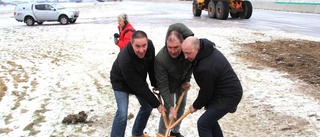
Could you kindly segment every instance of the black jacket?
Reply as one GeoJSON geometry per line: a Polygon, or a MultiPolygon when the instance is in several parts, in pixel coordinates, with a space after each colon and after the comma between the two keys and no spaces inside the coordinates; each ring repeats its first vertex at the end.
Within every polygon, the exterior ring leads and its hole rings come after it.
{"type": "Polygon", "coordinates": [[[194,108],[199,109],[203,107],[209,108],[212,107],[217,109],[226,111],[231,112],[235,112],[238,105],[242,97],[243,92],[242,91],[242,87],[240,82],[236,74],[228,61],[222,53],[217,49],[215,49],[215,44],[207,39],[200,39],[200,50],[197,55],[194,61],[194,69],[193,73],[196,81],[200,88],[200,90],[197,98],[193,104],[194,108]]]}
{"type": "Polygon", "coordinates": [[[155,96],[151,91],[146,80],[148,74],[149,74],[149,78],[152,86],[156,87],[156,80],[154,74],[154,66],[155,50],[152,41],[148,39],[148,48],[146,53],[145,58],[141,59],[135,54],[130,42],[124,49],[119,52],[118,56],[114,62],[110,73],[110,77],[113,90],[117,91],[121,91],[140,96],[141,98],[145,100],[154,108],[158,107],[160,104],[158,100],[155,96]]]}

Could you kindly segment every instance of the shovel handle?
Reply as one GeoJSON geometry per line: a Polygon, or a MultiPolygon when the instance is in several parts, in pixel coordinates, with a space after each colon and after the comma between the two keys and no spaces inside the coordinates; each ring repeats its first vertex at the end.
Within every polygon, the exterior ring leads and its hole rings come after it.
{"type": "Polygon", "coordinates": [[[190,109],[182,115],[177,121],[174,121],[176,122],[171,125],[168,125],[171,127],[167,127],[167,129],[164,137],[168,137],[171,129],[172,129],[180,122],[189,114],[191,113],[191,110],[190,109]]]}
{"type": "Polygon", "coordinates": [[[161,114],[163,118],[164,123],[166,128],[168,129],[169,125],[168,124],[168,120],[166,114],[166,112],[164,111],[162,111],[161,114]]]}
{"type": "Polygon", "coordinates": [[[189,114],[191,113],[191,110],[190,109],[186,112],[177,120],[171,125],[170,125],[169,129],[172,129],[173,128],[180,122],[189,114]]]}
{"type": "Polygon", "coordinates": [[[184,97],[186,93],[190,88],[188,88],[184,90],[180,96],[176,106],[175,109],[177,112],[180,107],[180,103],[181,105],[182,100],[184,97]]]}
{"type": "MultiPolygon", "coordinates": [[[[188,88],[183,91],[182,92],[182,93],[179,98],[176,106],[175,109],[176,112],[179,110],[181,103],[185,95],[190,88],[188,88]]],[[[170,125],[172,125],[174,121],[173,117],[172,119],[171,117],[169,124],[170,125]]]]}
{"type": "MultiPolygon", "coordinates": [[[[167,130],[166,129],[165,137],[168,137],[170,130],[175,127],[178,123],[182,121],[187,115],[191,113],[191,111],[189,110],[181,116],[178,120],[174,122],[174,120],[172,117],[169,122],[168,119],[166,115],[166,112],[164,111],[161,112],[161,114],[163,118],[164,123],[167,130]]],[[[175,108],[175,109],[177,112],[179,108],[182,100],[186,93],[190,88],[188,88],[184,90],[179,98],[179,99],[175,108]]],[[[162,104],[162,102],[161,98],[160,93],[155,92],[155,90],[153,91],[158,97],[158,101],[159,99],[160,104],[162,104]]]]}

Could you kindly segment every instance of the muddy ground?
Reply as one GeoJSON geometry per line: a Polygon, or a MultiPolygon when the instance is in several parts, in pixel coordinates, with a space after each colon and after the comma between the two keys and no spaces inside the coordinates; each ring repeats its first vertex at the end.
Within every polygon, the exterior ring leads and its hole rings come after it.
{"type": "MultiPolygon", "coordinates": [[[[268,42],[263,42],[259,41],[259,42],[241,45],[243,49],[243,52],[239,53],[238,52],[239,56],[257,64],[258,66],[267,67],[271,67],[275,68],[280,71],[285,71],[291,76],[297,77],[302,80],[320,90],[320,42],[309,41],[305,40],[298,41],[294,40],[275,40],[268,42]]],[[[316,98],[320,100],[320,92],[312,92],[306,94],[310,94],[316,98]]]]}

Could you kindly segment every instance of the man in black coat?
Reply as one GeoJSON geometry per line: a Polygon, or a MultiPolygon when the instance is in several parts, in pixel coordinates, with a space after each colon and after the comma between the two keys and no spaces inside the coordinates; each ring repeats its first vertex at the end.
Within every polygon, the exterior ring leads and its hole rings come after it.
{"type": "Polygon", "coordinates": [[[112,68],[110,75],[111,82],[113,89],[118,108],[113,122],[111,133],[111,137],[124,137],[126,127],[127,123],[128,107],[129,99],[129,94],[134,94],[137,98],[141,106],[134,123],[132,131],[132,137],[150,137],[143,132],[147,124],[147,122],[153,108],[157,108],[159,112],[165,111],[164,105],[162,105],[151,91],[146,80],[148,74],[152,86],[156,88],[156,80],[154,74],[154,66],[155,50],[152,41],[148,39],[147,34],[142,31],[136,31],[132,34],[131,41],[124,49],[119,52],[118,56],[114,62],[112,68]]]}
{"type": "Polygon", "coordinates": [[[220,119],[229,112],[234,114],[240,101],[243,93],[241,84],[236,74],[228,61],[225,57],[219,50],[215,48],[215,44],[207,39],[199,39],[190,35],[183,43],[182,46],[182,50],[184,53],[186,59],[193,63],[194,69],[193,73],[195,79],[197,83],[200,88],[197,98],[189,108],[192,113],[201,108],[205,106],[206,110],[205,113],[201,115],[197,122],[198,132],[200,137],[224,137],[218,121],[220,119]]]}

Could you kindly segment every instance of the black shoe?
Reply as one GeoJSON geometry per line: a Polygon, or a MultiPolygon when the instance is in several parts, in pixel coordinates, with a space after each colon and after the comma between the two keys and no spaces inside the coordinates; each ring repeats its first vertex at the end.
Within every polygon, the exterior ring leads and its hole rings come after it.
{"type": "Polygon", "coordinates": [[[170,135],[170,136],[181,137],[185,137],[179,133],[173,133],[171,130],[170,135]]]}

